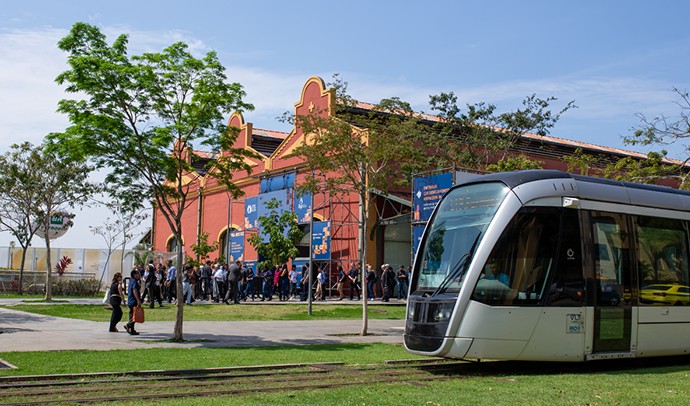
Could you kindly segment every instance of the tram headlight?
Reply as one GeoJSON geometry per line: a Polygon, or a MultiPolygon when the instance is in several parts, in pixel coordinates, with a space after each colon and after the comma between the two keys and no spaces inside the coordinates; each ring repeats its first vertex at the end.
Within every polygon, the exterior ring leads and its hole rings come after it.
{"type": "Polygon", "coordinates": [[[433,317],[434,321],[438,322],[447,321],[450,319],[452,312],[452,307],[440,306],[434,311],[433,317]]]}

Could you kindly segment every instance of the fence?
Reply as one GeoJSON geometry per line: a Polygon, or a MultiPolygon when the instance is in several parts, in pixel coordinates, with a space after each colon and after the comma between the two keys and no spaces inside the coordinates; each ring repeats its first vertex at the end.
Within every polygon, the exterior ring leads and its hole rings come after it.
{"type": "MultiPolygon", "coordinates": [[[[88,282],[90,286],[86,289],[80,289],[87,293],[91,293],[99,291],[101,287],[97,285],[95,273],[74,273],[66,272],[61,276],[56,273],[51,274],[51,279],[54,284],[63,285],[79,281],[88,282]]],[[[45,292],[46,272],[38,271],[24,271],[22,283],[24,292],[31,293],[41,293],[45,292]]],[[[0,270],[0,293],[14,293],[18,292],[20,272],[15,270],[0,270]]],[[[72,283],[73,285],[79,283],[72,283]]]]}
{"type": "MultiPolygon", "coordinates": [[[[63,256],[68,258],[72,261],[67,267],[63,276],[58,276],[53,268],[53,283],[60,279],[65,281],[74,280],[96,279],[101,285],[108,284],[116,272],[122,272],[126,277],[135,263],[145,263],[149,260],[164,262],[174,257],[175,253],[132,250],[114,250],[108,259],[108,251],[103,249],[77,249],[58,248],[50,250],[51,265],[54,267],[63,256]]],[[[48,253],[46,248],[29,247],[26,254],[24,269],[23,288],[28,291],[30,287],[40,287],[44,290],[46,273],[46,261],[48,253]]],[[[18,287],[18,277],[21,264],[22,249],[17,247],[0,247],[0,291],[6,292],[14,286],[14,292],[18,287]]]]}

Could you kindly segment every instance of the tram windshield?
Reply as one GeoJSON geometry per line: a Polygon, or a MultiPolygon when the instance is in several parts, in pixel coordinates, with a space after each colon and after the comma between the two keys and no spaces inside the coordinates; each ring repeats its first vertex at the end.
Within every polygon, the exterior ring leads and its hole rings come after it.
{"type": "Polygon", "coordinates": [[[413,291],[431,292],[438,294],[446,291],[453,292],[459,291],[472,256],[486,229],[509,190],[503,183],[491,183],[475,184],[451,190],[439,204],[437,211],[427,227],[427,235],[420,253],[421,262],[417,270],[417,276],[413,282],[413,291]]]}

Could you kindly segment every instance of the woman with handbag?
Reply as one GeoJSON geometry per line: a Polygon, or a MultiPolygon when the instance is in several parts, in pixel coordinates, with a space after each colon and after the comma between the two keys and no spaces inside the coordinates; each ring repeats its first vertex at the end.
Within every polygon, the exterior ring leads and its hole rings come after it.
{"type": "Polygon", "coordinates": [[[122,275],[118,271],[114,276],[110,287],[108,291],[110,304],[112,308],[109,332],[118,332],[116,325],[121,321],[123,314],[121,307],[121,303],[123,302],[124,298],[122,290],[122,275]]]}
{"type": "Polygon", "coordinates": [[[130,310],[129,315],[129,322],[125,326],[125,328],[130,335],[140,335],[134,328],[135,322],[134,313],[141,307],[140,280],[141,276],[138,270],[135,269],[131,271],[131,277],[128,288],[128,295],[127,302],[130,310]]]}

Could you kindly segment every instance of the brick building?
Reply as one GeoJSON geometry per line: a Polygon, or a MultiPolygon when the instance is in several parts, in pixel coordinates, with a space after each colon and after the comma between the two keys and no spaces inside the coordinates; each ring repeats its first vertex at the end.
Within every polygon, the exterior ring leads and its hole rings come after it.
{"type": "MultiPolygon", "coordinates": [[[[192,159],[199,172],[189,175],[189,186],[193,192],[183,219],[183,244],[187,255],[193,256],[190,246],[198,242],[198,237],[202,232],[209,233],[208,242],[219,241],[222,252],[211,253],[211,260],[222,254],[225,258],[238,259],[251,263],[258,260],[256,251],[247,241],[248,235],[258,232],[256,220],[262,213],[264,202],[273,197],[284,202],[284,209],[295,211],[305,235],[299,247],[302,260],[309,257],[309,213],[314,212],[315,232],[319,232],[319,242],[315,244],[315,259],[343,265],[347,269],[357,258],[358,197],[356,193],[329,196],[324,193],[315,193],[311,206],[311,196],[296,197],[293,189],[304,175],[301,159],[286,156],[307,139],[298,125],[288,133],[254,128],[253,123],[246,123],[241,114],[232,114],[227,125],[241,129],[234,148],[247,148],[259,154],[260,158],[250,160],[252,174],[238,173],[233,181],[245,192],[241,199],[232,199],[223,187],[203,172],[203,163],[214,156],[197,150],[192,159]]],[[[375,266],[387,262],[393,264],[406,264],[410,262],[411,241],[410,214],[412,207],[411,192],[384,195],[373,194],[369,200],[372,216],[367,227],[368,249],[367,262],[375,266]]],[[[567,165],[561,158],[574,153],[577,148],[596,157],[602,163],[626,156],[642,159],[642,154],[547,136],[524,134],[514,151],[540,162],[544,169],[567,170],[567,165]]],[[[306,115],[313,111],[323,111],[334,115],[335,92],[325,88],[324,81],[316,76],[306,81],[295,107],[295,115],[306,115]]],[[[160,251],[173,251],[176,244],[170,229],[162,215],[154,210],[152,234],[153,249],[160,251]]],[[[366,111],[372,106],[361,102],[356,108],[366,111]]]]}

